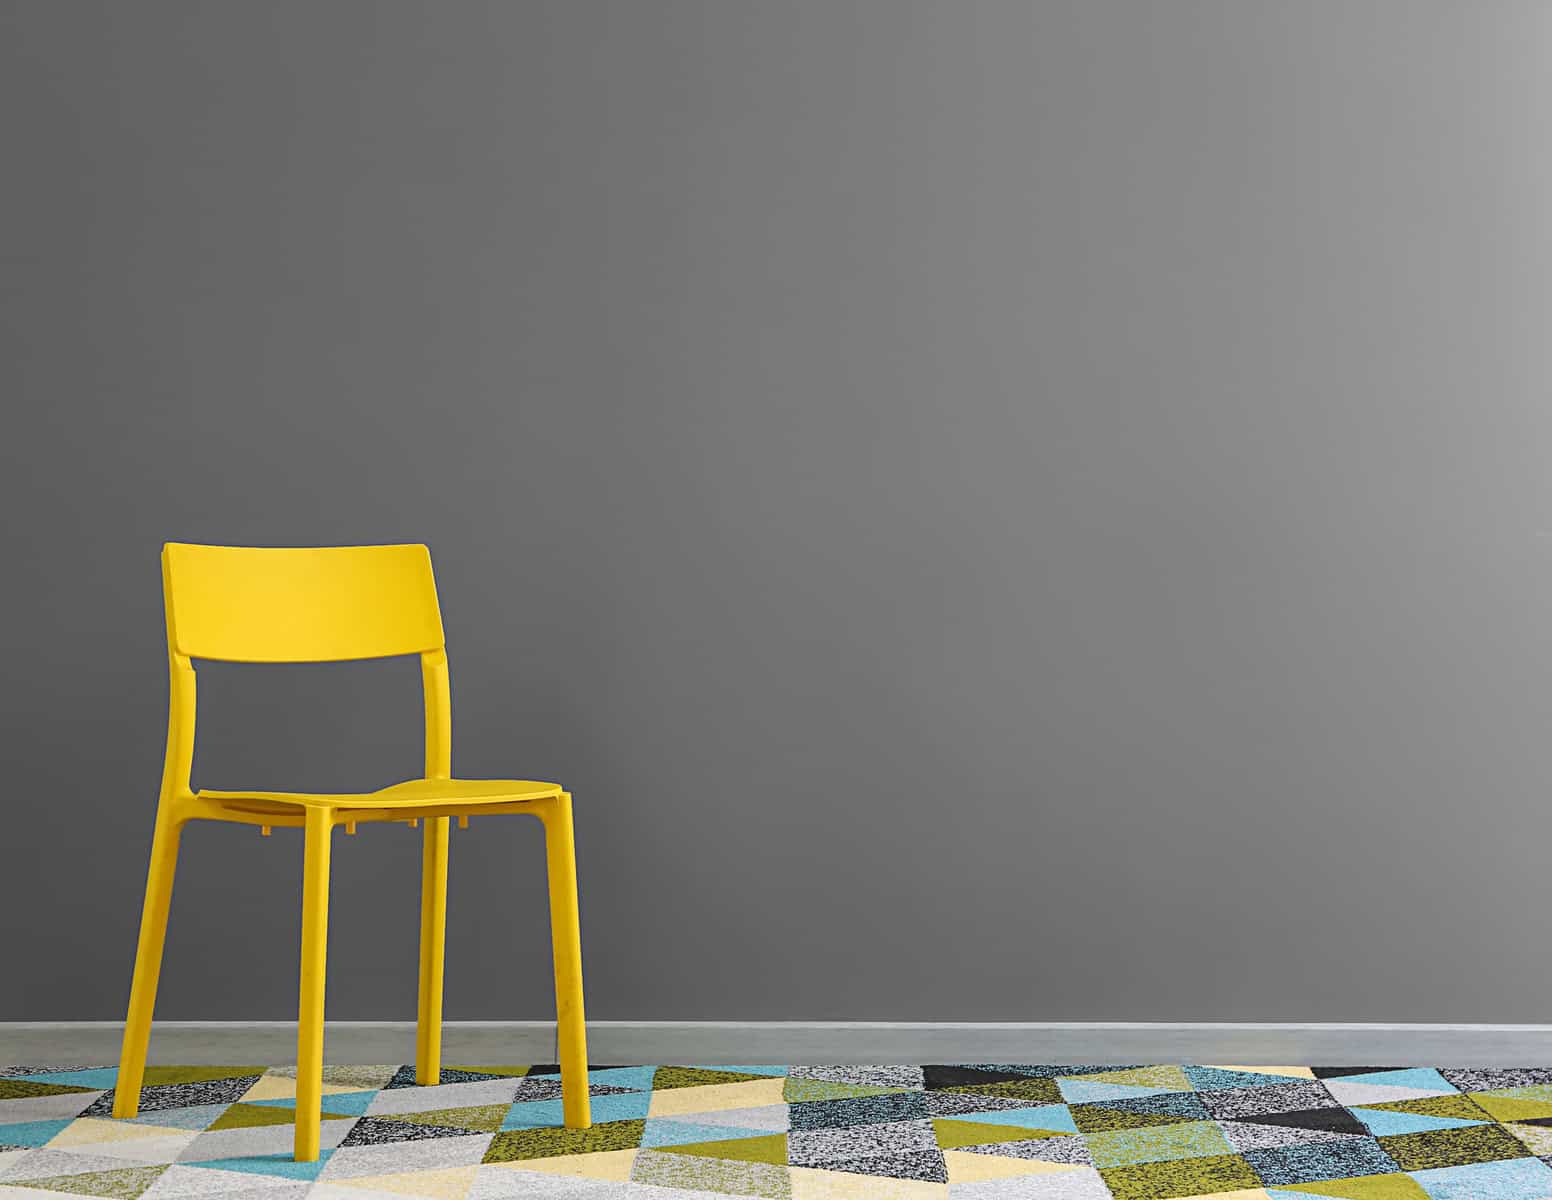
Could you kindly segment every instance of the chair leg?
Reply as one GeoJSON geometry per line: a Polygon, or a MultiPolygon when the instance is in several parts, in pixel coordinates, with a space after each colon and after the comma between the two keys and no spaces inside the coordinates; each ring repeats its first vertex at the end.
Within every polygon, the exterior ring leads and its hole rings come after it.
{"type": "Polygon", "coordinates": [[[333,818],[326,808],[307,808],[305,820],[305,833],[295,1138],[295,1161],[314,1162],[319,1158],[321,1109],[329,876],[333,818]]]}
{"type": "Polygon", "coordinates": [[[559,1056],[561,1070],[564,1124],[569,1128],[584,1129],[591,1125],[589,1095],[580,938],[571,797],[563,792],[558,799],[539,811],[545,828],[557,1009],[559,1056]]]}
{"type": "Polygon", "coordinates": [[[424,832],[418,1017],[417,1024],[416,1081],[423,1086],[439,1084],[440,1070],[446,903],[449,838],[449,817],[426,819],[424,832]]]}
{"type": "Polygon", "coordinates": [[[113,1117],[130,1119],[137,1115],[164,944],[182,825],[158,813],[155,827],[129,1004],[114,1097],[113,1117]]]}

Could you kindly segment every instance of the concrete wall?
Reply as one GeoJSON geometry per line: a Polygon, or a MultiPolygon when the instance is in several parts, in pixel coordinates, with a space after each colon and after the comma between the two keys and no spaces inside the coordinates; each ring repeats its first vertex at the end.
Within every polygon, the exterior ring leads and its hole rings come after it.
{"type": "MultiPolygon", "coordinates": [[[[157,552],[163,539],[280,545],[426,540],[436,556],[452,656],[459,774],[559,778],[577,795],[590,1013],[597,1018],[1545,1020],[1552,822],[1552,411],[1548,407],[1552,184],[1552,8],[1454,0],[564,3],[0,3],[0,340],[4,806],[0,1018],[117,1018],[125,1003],[162,746],[166,681],[157,552]]],[[[392,660],[326,669],[204,666],[197,784],[371,789],[419,770],[418,669],[392,660]]],[[[295,1014],[300,839],[204,826],[186,836],[159,1016],[280,1019],[295,1014]]],[[[541,1018],[552,1010],[538,825],[492,819],[453,840],[448,1018],[541,1018]]],[[[418,834],[372,828],[337,847],[329,1013],[347,1019],[414,1015],[418,834]]]]}

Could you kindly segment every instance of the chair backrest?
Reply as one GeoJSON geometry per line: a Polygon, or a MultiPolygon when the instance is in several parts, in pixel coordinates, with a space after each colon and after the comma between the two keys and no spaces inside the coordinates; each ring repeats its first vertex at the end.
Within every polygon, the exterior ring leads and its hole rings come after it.
{"type": "Polygon", "coordinates": [[[162,551],[170,652],[184,657],[255,663],[319,662],[425,653],[443,648],[444,636],[428,548],[421,544],[287,549],[212,546],[167,543],[162,551]]]}

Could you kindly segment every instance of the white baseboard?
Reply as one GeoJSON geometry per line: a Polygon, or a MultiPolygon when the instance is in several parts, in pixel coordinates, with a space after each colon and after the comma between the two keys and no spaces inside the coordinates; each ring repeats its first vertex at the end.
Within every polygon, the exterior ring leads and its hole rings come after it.
{"type": "MultiPolygon", "coordinates": [[[[672,1063],[922,1063],[931,1062],[1307,1064],[1500,1066],[1552,1064],[1552,1025],[1285,1023],[1097,1023],[1075,1022],[982,1023],[686,1021],[682,1022],[597,1021],[589,1025],[589,1058],[599,1064],[672,1063]]],[[[151,1046],[152,1063],[285,1063],[295,1060],[294,1022],[169,1022],[155,1024],[151,1046]]],[[[117,1060],[122,1027],[116,1022],[0,1022],[0,1064],[107,1064],[117,1060]]],[[[444,1027],[444,1063],[529,1063],[554,1061],[554,1025],[549,1022],[448,1022],[444,1027]]],[[[327,1025],[325,1058],[334,1063],[405,1063],[414,1058],[414,1022],[337,1022],[327,1025]]]]}

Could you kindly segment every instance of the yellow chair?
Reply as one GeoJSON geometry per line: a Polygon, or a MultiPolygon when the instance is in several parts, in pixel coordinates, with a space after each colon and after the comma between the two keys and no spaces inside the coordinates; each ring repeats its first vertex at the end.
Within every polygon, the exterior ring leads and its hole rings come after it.
{"type": "Polygon", "coordinates": [[[557,784],[520,780],[452,779],[449,683],[444,635],[428,549],[422,545],[289,549],[222,547],[169,543],[162,556],[171,682],[168,736],[148,879],[113,1111],[115,1118],[134,1118],[138,1109],[181,828],[190,820],[205,819],[256,825],[302,827],[305,835],[295,1141],[296,1161],[315,1161],[319,1154],[328,888],[332,833],[336,827],[387,821],[424,822],[421,936],[416,1061],[417,1083],[439,1083],[449,818],[524,812],[539,817],[545,829],[565,1126],[585,1129],[590,1123],[571,796],[557,784]],[[336,661],[410,654],[421,657],[425,711],[425,776],[366,794],[324,794],[190,790],[196,707],[194,658],[244,662],[336,661]]]}

